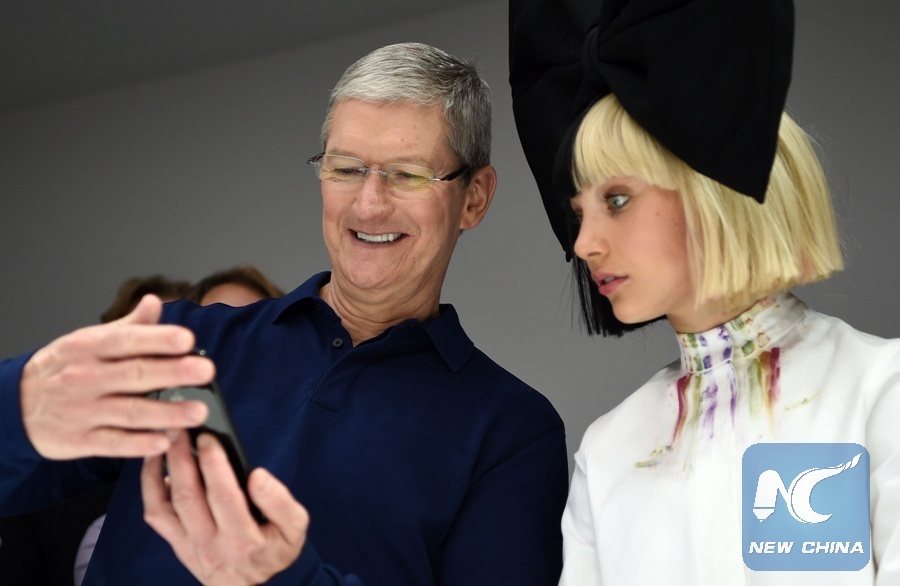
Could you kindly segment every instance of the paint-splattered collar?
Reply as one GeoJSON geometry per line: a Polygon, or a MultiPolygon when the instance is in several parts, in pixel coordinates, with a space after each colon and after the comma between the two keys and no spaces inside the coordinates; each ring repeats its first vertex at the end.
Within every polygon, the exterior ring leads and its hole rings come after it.
{"type": "Polygon", "coordinates": [[[710,369],[721,363],[733,360],[752,358],[779,340],[784,334],[798,323],[808,309],[804,303],[788,291],[760,300],[745,312],[724,324],[702,333],[676,334],[681,347],[682,366],[685,371],[695,373],[710,369]]]}

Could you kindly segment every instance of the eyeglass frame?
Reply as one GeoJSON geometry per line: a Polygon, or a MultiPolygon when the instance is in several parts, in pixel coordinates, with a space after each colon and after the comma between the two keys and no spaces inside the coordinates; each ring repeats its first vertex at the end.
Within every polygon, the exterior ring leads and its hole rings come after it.
{"type": "MultiPolygon", "coordinates": [[[[346,182],[332,181],[328,179],[322,179],[334,183],[344,183],[350,185],[362,185],[370,172],[374,171],[381,175],[382,179],[387,182],[389,173],[382,168],[379,169],[367,166],[363,160],[347,155],[341,155],[329,154],[324,151],[307,159],[307,164],[313,165],[316,169],[319,177],[321,180],[321,159],[326,156],[335,156],[362,162],[362,167],[355,167],[355,170],[363,172],[363,180],[357,183],[353,182],[346,182]]],[[[433,185],[436,181],[449,182],[459,177],[471,169],[471,165],[464,165],[455,171],[440,177],[435,177],[433,169],[419,165],[412,165],[421,168],[430,172],[432,177],[425,177],[433,185]]],[[[388,163],[382,166],[399,165],[403,165],[400,163],[388,163]]],[[[414,192],[419,189],[414,189],[405,192],[414,192]]]]}

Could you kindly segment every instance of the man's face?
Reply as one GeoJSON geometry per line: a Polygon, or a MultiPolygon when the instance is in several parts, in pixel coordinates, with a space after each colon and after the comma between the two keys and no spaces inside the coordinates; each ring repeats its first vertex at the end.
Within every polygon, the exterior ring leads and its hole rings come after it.
{"type": "MultiPolygon", "coordinates": [[[[322,180],[324,238],[333,266],[332,282],[345,293],[362,294],[370,301],[395,303],[438,302],[442,284],[460,229],[475,226],[468,210],[469,190],[464,188],[460,178],[444,182],[438,181],[414,196],[394,193],[378,172],[370,172],[363,183],[351,187],[322,180]]],[[[335,107],[326,154],[350,156],[362,160],[366,166],[378,169],[389,163],[408,163],[430,168],[438,178],[457,170],[462,165],[446,147],[444,137],[445,124],[439,108],[406,103],[377,104],[349,99],[335,107]]]]}

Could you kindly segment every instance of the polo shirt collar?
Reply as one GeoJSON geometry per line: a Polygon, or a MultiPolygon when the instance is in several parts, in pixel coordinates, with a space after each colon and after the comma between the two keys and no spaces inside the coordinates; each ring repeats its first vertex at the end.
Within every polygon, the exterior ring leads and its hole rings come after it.
{"type": "MultiPolygon", "coordinates": [[[[426,333],[437,351],[449,368],[455,372],[459,371],[468,360],[474,349],[474,344],[468,337],[462,328],[455,308],[449,304],[441,304],[439,315],[424,322],[410,319],[387,330],[389,331],[405,323],[413,322],[426,333]]],[[[294,290],[276,301],[276,307],[274,323],[283,321],[292,308],[301,306],[305,303],[324,304],[317,292],[330,280],[331,274],[328,270],[314,275],[294,290]]]]}
{"type": "Polygon", "coordinates": [[[323,271],[312,276],[294,290],[277,300],[276,305],[275,317],[273,323],[278,323],[282,321],[291,308],[307,300],[314,302],[323,303],[318,293],[322,286],[330,281],[331,273],[328,271],[323,271]]]}
{"type": "Polygon", "coordinates": [[[458,372],[468,360],[474,349],[474,343],[468,338],[459,321],[458,315],[454,307],[449,304],[441,304],[439,315],[423,323],[422,327],[429,336],[438,352],[451,370],[458,372]]]}

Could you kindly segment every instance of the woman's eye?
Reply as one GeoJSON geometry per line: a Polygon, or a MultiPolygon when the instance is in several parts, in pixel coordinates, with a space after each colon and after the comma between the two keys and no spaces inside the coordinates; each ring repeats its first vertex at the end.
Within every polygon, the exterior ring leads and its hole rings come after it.
{"type": "Polygon", "coordinates": [[[618,211],[627,204],[630,198],[628,195],[622,194],[609,194],[605,197],[607,204],[608,208],[612,211],[618,211]]]}

